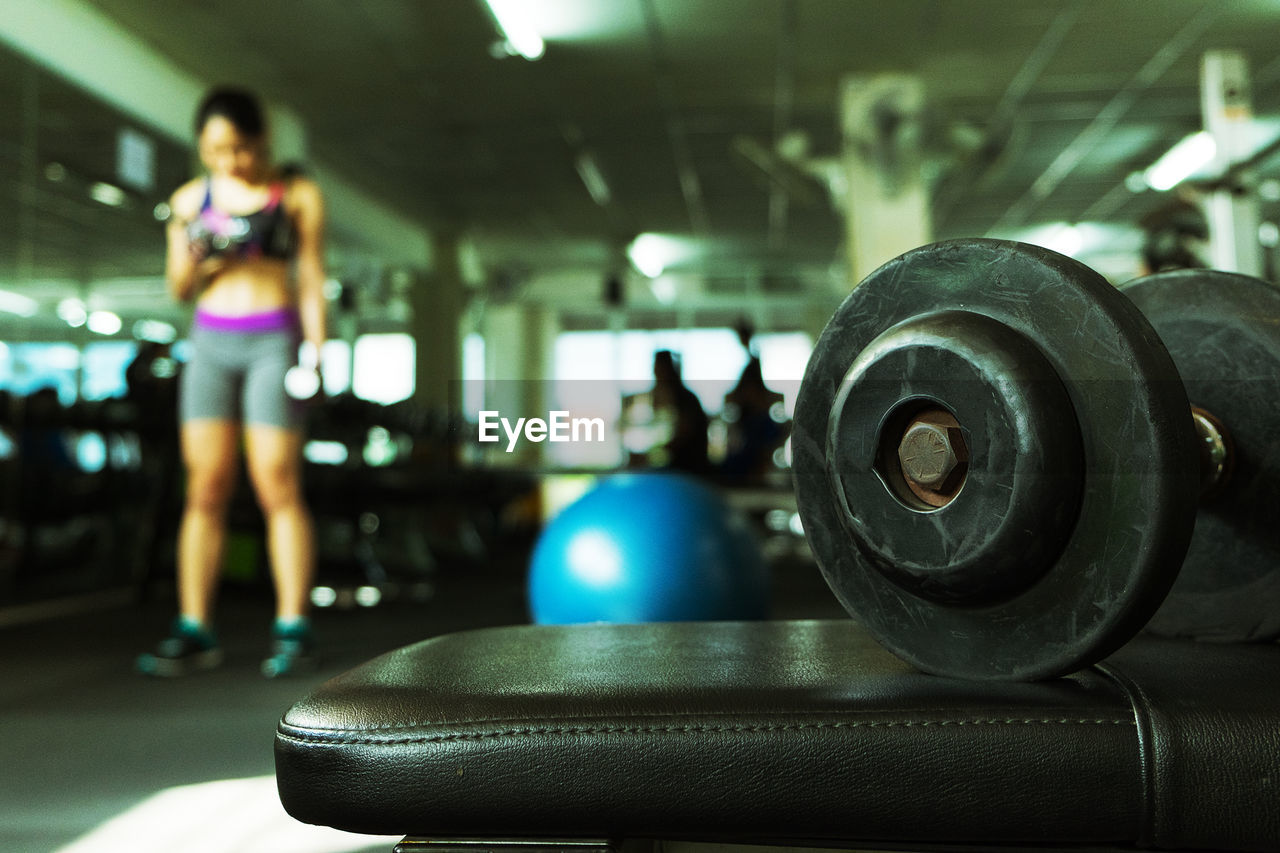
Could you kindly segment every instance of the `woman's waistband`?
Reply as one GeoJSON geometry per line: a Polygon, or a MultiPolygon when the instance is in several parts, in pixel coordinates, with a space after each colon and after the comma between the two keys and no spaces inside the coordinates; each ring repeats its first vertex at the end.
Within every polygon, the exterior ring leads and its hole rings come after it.
{"type": "Polygon", "coordinates": [[[298,326],[299,321],[296,309],[292,307],[283,307],[244,315],[228,316],[198,308],[195,310],[194,323],[195,327],[217,331],[241,333],[267,332],[291,329],[298,326]]]}

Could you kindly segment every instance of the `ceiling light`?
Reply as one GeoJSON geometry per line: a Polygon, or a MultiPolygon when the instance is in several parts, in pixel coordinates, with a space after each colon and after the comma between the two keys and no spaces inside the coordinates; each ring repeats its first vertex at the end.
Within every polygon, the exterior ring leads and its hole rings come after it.
{"type": "Polygon", "coordinates": [[[0,290],[0,311],[27,317],[34,316],[38,310],[38,303],[29,297],[8,291],[0,290]]]}
{"type": "Polygon", "coordinates": [[[545,44],[532,24],[528,0],[484,0],[510,52],[531,61],[539,60],[545,52],[545,44]]]}
{"type": "Polygon", "coordinates": [[[131,330],[134,337],[140,340],[164,344],[173,343],[177,337],[177,331],[174,326],[166,322],[152,319],[144,319],[134,323],[131,330]]]}
{"type": "Polygon", "coordinates": [[[647,277],[654,279],[662,275],[666,267],[668,256],[668,249],[666,241],[660,236],[655,234],[641,234],[632,242],[627,251],[628,256],[635,268],[647,277]]]}
{"type": "Polygon", "coordinates": [[[1044,247],[1067,256],[1075,256],[1083,249],[1084,241],[1081,231],[1077,226],[1064,223],[1051,232],[1043,243],[1044,247]]]}
{"type": "Polygon", "coordinates": [[[56,309],[57,316],[71,327],[76,328],[83,326],[87,322],[88,314],[83,302],[75,298],[66,298],[59,302],[56,309]]]}
{"type": "Polygon", "coordinates": [[[114,185],[103,182],[95,182],[90,186],[89,193],[94,200],[107,206],[120,207],[124,205],[126,198],[124,191],[114,185]]]}
{"type": "Polygon", "coordinates": [[[87,319],[87,326],[90,331],[104,335],[114,335],[122,329],[122,319],[116,314],[109,311],[100,310],[90,313],[87,319]]]}
{"type": "Polygon", "coordinates": [[[677,292],[676,282],[670,277],[654,278],[650,283],[651,292],[661,305],[671,305],[676,301],[678,293],[677,292]]]}
{"type": "Polygon", "coordinates": [[[1201,131],[1183,138],[1143,173],[1147,185],[1156,191],[1167,191],[1198,172],[1213,161],[1217,152],[1216,142],[1208,131],[1201,131]]]}
{"type": "Polygon", "coordinates": [[[1268,248],[1274,248],[1280,245],[1280,226],[1273,222],[1264,222],[1259,225],[1259,231],[1258,238],[1261,245],[1268,248]]]}
{"type": "Polygon", "coordinates": [[[575,158],[575,167],[586,189],[595,203],[602,207],[607,206],[611,200],[611,190],[593,154],[589,152],[583,152],[575,158]]]}

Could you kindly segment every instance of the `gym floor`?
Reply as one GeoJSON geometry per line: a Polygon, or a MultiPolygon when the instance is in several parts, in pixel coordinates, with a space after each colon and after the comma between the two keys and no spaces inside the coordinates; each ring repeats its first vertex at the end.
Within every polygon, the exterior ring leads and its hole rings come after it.
{"type": "MultiPolygon", "coordinates": [[[[319,670],[304,677],[269,681],[258,673],[271,613],[270,588],[258,583],[225,584],[216,623],[228,657],[220,670],[173,681],[145,679],[132,673],[133,658],[163,635],[172,617],[171,596],[162,591],[141,603],[128,594],[90,599],[84,607],[51,608],[38,619],[28,610],[0,613],[0,763],[0,849],[9,853],[97,853],[165,851],[353,853],[367,850],[388,853],[394,840],[348,835],[297,823],[284,813],[274,794],[272,743],[276,724],[283,711],[322,681],[383,652],[440,634],[484,626],[528,622],[523,575],[528,553],[514,553],[488,566],[443,567],[436,573],[434,594],[424,601],[388,600],[372,608],[317,610],[314,622],[324,657],[319,670]]],[[[844,617],[816,568],[801,559],[776,560],[773,618],[844,617]]]]}

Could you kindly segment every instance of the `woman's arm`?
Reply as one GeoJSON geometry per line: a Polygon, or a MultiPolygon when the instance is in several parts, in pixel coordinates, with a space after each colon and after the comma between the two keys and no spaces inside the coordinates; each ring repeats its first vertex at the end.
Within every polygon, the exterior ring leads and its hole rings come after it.
{"type": "Polygon", "coordinates": [[[190,241],[187,231],[187,225],[195,215],[194,210],[198,202],[192,199],[194,184],[187,184],[174,193],[170,201],[171,215],[166,226],[166,281],[169,293],[175,299],[185,302],[194,299],[199,290],[225,263],[224,259],[207,257],[208,247],[194,244],[190,241]]]}
{"type": "Polygon", "coordinates": [[[299,314],[304,340],[313,351],[318,367],[321,348],[326,338],[326,317],[324,245],[325,212],[322,194],[315,183],[305,178],[296,178],[290,190],[295,213],[296,243],[296,271],[299,314]]]}

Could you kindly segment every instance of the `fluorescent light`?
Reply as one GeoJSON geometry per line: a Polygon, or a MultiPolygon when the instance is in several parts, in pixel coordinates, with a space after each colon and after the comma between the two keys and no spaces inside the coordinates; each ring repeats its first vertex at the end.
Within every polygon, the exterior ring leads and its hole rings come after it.
{"type": "Polygon", "coordinates": [[[125,204],[126,198],[124,191],[114,185],[103,182],[95,182],[90,186],[89,193],[94,200],[107,206],[120,207],[125,204]]]}
{"type": "Polygon", "coordinates": [[[324,608],[332,606],[337,602],[338,596],[337,591],[331,587],[323,586],[313,587],[310,596],[313,605],[319,608],[324,608]]]}
{"type": "Polygon", "coordinates": [[[1259,225],[1259,234],[1258,238],[1261,245],[1268,248],[1274,248],[1280,244],[1280,226],[1273,222],[1264,222],[1259,225]]]}
{"type": "Polygon", "coordinates": [[[650,279],[655,279],[696,259],[705,248],[698,241],[676,235],[647,232],[639,235],[629,244],[626,251],[628,259],[637,270],[650,279]]]}
{"type": "Polygon", "coordinates": [[[592,199],[600,206],[605,207],[611,202],[611,190],[593,154],[589,152],[584,152],[575,157],[575,167],[581,179],[592,199]]]}
{"type": "Polygon", "coordinates": [[[122,329],[122,319],[116,314],[109,311],[100,310],[90,313],[87,319],[87,326],[90,331],[104,335],[114,335],[122,329]]]}
{"type": "Polygon", "coordinates": [[[651,279],[655,279],[662,275],[665,270],[670,252],[667,241],[659,235],[646,233],[639,236],[634,240],[628,249],[628,256],[634,266],[643,274],[651,279]]]}
{"type": "Polygon", "coordinates": [[[177,337],[177,331],[175,327],[167,322],[150,319],[136,321],[132,327],[132,336],[140,340],[149,341],[164,344],[173,343],[177,337]]]}
{"type": "Polygon", "coordinates": [[[670,305],[675,302],[678,294],[676,283],[671,277],[662,277],[660,278],[654,278],[650,283],[651,290],[655,298],[663,305],[670,305]]]}
{"type": "Polygon", "coordinates": [[[37,312],[39,307],[37,302],[29,297],[9,291],[0,290],[0,311],[26,317],[34,316],[37,312]]]}
{"type": "Polygon", "coordinates": [[[1206,131],[1201,131],[1183,138],[1143,173],[1147,185],[1158,192],[1171,189],[1212,162],[1216,154],[1216,143],[1212,135],[1206,131]]]}
{"type": "Polygon", "coordinates": [[[84,304],[81,300],[74,298],[66,298],[59,302],[56,309],[57,316],[70,326],[76,328],[84,326],[88,318],[88,314],[84,304]]]}
{"type": "Polygon", "coordinates": [[[541,58],[545,52],[545,44],[530,20],[529,0],[485,0],[497,26],[511,51],[531,61],[541,58]]]}
{"type": "Polygon", "coordinates": [[[643,274],[651,279],[655,279],[662,275],[665,270],[665,266],[662,260],[650,253],[638,252],[632,252],[631,259],[636,268],[643,274]]]}
{"type": "Polygon", "coordinates": [[[367,585],[358,587],[355,589],[355,600],[357,604],[363,607],[373,607],[380,603],[382,599],[382,592],[378,587],[367,585]]]}
{"type": "MultiPolygon", "coordinates": [[[[335,441],[310,440],[304,445],[303,454],[308,462],[327,465],[341,465],[347,463],[349,455],[347,447],[343,443],[335,441]]],[[[315,594],[313,590],[313,600],[315,594]]]]}
{"type": "Polygon", "coordinates": [[[1044,247],[1064,255],[1071,256],[1077,255],[1083,247],[1084,241],[1081,231],[1076,225],[1064,224],[1054,230],[1046,239],[1044,243],[1044,247]]]}

